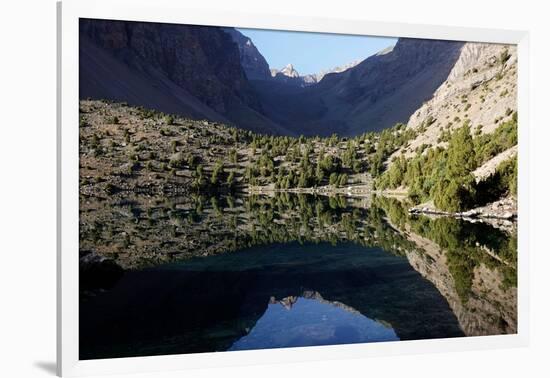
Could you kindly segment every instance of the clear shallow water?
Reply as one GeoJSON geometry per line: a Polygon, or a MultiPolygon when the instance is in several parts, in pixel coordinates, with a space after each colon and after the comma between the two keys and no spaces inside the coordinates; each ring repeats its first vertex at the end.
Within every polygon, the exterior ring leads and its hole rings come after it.
{"type": "Polygon", "coordinates": [[[306,346],[344,344],[389,341],[395,341],[399,339],[391,327],[371,319],[351,309],[342,308],[341,304],[326,303],[321,300],[298,297],[290,306],[282,303],[270,303],[266,311],[249,333],[234,343],[228,350],[242,350],[306,346]]]}

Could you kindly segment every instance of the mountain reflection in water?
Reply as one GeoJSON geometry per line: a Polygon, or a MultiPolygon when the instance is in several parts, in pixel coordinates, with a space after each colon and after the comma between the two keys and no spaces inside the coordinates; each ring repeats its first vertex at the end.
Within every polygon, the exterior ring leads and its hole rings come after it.
{"type": "Polygon", "coordinates": [[[516,228],[505,229],[448,218],[411,217],[399,201],[380,197],[365,203],[344,199],[285,194],[281,196],[182,200],[170,203],[134,198],[112,202],[87,200],[81,210],[80,359],[89,359],[367,342],[516,333],[516,228]]]}
{"type": "Polygon", "coordinates": [[[371,319],[352,309],[347,308],[339,303],[330,303],[317,298],[288,297],[280,302],[272,299],[266,311],[248,334],[235,342],[228,350],[242,350],[272,348],[344,344],[389,341],[395,341],[399,339],[391,327],[371,319]]]}

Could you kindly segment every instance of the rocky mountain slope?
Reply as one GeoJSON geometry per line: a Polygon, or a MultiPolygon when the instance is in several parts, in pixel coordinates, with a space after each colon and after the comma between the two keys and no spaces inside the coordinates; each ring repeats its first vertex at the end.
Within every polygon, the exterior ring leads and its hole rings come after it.
{"type": "Polygon", "coordinates": [[[80,104],[80,157],[81,191],[89,195],[121,191],[145,193],[187,194],[191,192],[247,192],[280,188],[298,190],[314,189],[332,194],[351,190],[348,185],[363,189],[370,186],[371,182],[366,161],[370,158],[362,151],[358,151],[354,144],[341,138],[296,138],[284,136],[268,136],[210,121],[169,116],[152,110],[129,106],[125,103],[112,103],[105,101],[83,100],[80,104]]]}
{"type": "Polygon", "coordinates": [[[460,49],[460,55],[448,77],[435,92],[432,98],[425,102],[412,114],[407,123],[407,127],[422,131],[411,143],[395,152],[394,157],[402,153],[406,156],[412,156],[418,147],[446,146],[445,138],[441,138],[443,133],[459,128],[466,122],[471,128],[472,133],[483,134],[490,134],[502,123],[510,120],[517,109],[517,54],[516,47],[511,45],[486,44],[478,43],[467,43],[460,49]]]}
{"type": "Polygon", "coordinates": [[[231,123],[238,123],[240,127],[271,133],[284,133],[281,128],[262,115],[262,106],[249,83],[240,61],[239,49],[230,36],[220,28],[170,24],[80,19],[80,98],[89,98],[123,101],[169,113],[183,114],[196,118],[204,118],[231,123]]]}
{"type": "Polygon", "coordinates": [[[410,118],[405,129],[411,139],[394,149],[385,162],[385,171],[377,182],[379,188],[403,189],[420,204],[416,209],[433,212],[439,209],[453,212],[475,208],[483,212],[492,209],[505,195],[511,203],[516,203],[517,183],[517,145],[518,141],[517,92],[517,55],[515,46],[491,44],[466,43],[460,51],[460,56],[445,82],[439,87],[432,98],[424,103],[410,118]],[[496,201],[494,206],[488,203],[496,201]]]}

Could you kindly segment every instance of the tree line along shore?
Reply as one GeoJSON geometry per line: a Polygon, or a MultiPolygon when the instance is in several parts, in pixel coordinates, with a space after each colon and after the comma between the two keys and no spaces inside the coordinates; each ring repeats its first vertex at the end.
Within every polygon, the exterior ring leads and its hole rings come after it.
{"type": "Polygon", "coordinates": [[[81,193],[92,195],[114,194],[126,190],[139,191],[177,189],[191,192],[212,193],[231,193],[247,191],[251,188],[277,191],[321,188],[325,192],[346,192],[345,188],[351,187],[382,191],[401,191],[407,195],[413,205],[432,200],[437,209],[450,212],[463,211],[508,197],[515,198],[517,190],[517,156],[504,161],[483,180],[476,180],[474,171],[499,154],[517,145],[517,113],[507,109],[507,121],[502,121],[492,133],[482,135],[480,126],[474,127],[466,120],[460,125],[442,127],[436,146],[422,145],[412,151],[408,150],[409,143],[436,120],[427,118],[419,127],[411,128],[399,124],[379,132],[370,132],[352,137],[344,137],[334,134],[328,137],[318,137],[265,135],[215,122],[191,120],[121,103],[95,100],[81,100],[80,105],[80,175],[81,193]]]}

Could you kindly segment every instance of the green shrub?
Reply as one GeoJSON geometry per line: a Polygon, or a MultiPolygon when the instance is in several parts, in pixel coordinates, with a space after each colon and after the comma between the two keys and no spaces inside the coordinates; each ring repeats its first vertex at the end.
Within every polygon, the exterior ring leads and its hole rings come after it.
{"type": "Polygon", "coordinates": [[[330,174],[329,179],[329,184],[335,186],[339,184],[339,177],[338,173],[334,172],[330,174]]]}
{"type": "Polygon", "coordinates": [[[223,173],[224,167],[222,160],[218,160],[215,165],[212,171],[210,182],[213,185],[217,185],[219,181],[220,177],[223,173]]]}
{"type": "Polygon", "coordinates": [[[168,125],[174,125],[175,119],[172,115],[166,115],[164,119],[165,123],[168,125]]]}
{"type": "Polygon", "coordinates": [[[344,173],[339,176],[338,183],[339,186],[345,186],[347,184],[348,180],[348,175],[345,173],[344,173]]]}

